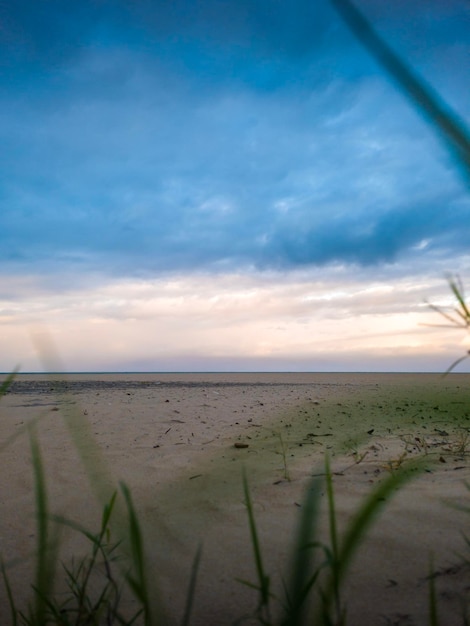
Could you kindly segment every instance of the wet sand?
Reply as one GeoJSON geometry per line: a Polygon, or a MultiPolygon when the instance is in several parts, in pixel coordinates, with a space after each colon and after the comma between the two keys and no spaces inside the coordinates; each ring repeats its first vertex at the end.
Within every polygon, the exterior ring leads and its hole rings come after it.
{"type": "MultiPolygon", "coordinates": [[[[458,554],[470,554],[461,536],[469,526],[470,514],[454,507],[470,504],[469,482],[470,376],[454,374],[445,378],[430,374],[85,374],[66,377],[19,375],[0,405],[0,442],[9,442],[2,450],[0,541],[5,562],[20,561],[8,570],[18,598],[27,598],[31,565],[25,560],[34,548],[34,496],[28,437],[24,426],[35,419],[45,463],[51,510],[97,530],[101,513],[99,499],[108,497],[121,479],[129,485],[146,535],[147,554],[156,574],[170,624],[181,619],[192,559],[200,543],[203,551],[192,625],[227,625],[256,607],[256,594],[235,579],[256,580],[242,486],[242,469],[248,476],[267,569],[277,591],[286,569],[305,490],[314,475],[323,475],[325,453],[331,458],[340,530],[344,528],[365,496],[386,477],[415,458],[423,459],[427,468],[386,504],[358,553],[349,574],[344,595],[350,624],[396,624],[405,626],[429,624],[428,597],[431,553],[439,603],[441,626],[461,624],[461,596],[468,592],[470,573],[458,554]]],[[[63,556],[83,550],[83,543],[75,534],[63,533],[63,556]]],[[[322,489],[321,538],[327,539],[326,498],[322,489]]],[[[0,589],[0,623],[8,623],[4,589],[0,589]]]]}

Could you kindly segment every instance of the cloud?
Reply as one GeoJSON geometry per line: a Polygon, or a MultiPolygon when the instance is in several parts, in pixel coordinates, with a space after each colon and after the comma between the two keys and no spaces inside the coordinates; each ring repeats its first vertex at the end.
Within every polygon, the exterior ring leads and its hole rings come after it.
{"type": "Polygon", "coordinates": [[[391,91],[376,81],[360,81],[351,89],[339,81],[313,93],[305,100],[285,96],[274,100],[250,91],[222,91],[216,96],[201,95],[185,101],[179,86],[169,93],[140,70],[122,89],[117,101],[91,93],[37,108],[21,101],[16,109],[4,109],[8,122],[1,134],[12,158],[5,165],[2,183],[4,210],[1,217],[3,262],[11,267],[40,262],[46,272],[68,265],[126,273],[226,267],[288,268],[300,264],[355,263],[369,265],[393,261],[428,239],[430,251],[446,245],[458,253],[464,245],[469,205],[453,173],[446,168],[444,153],[391,91]],[[140,94],[134,103],[130,95],[140,94]]]}
{"type": "Polygon", "coordinates": [[[445,281],[428,276],[399,278],[389,275],[371,282],[369,276],[358,274],[346,268],[336,268],[335,272],[326,274],[320,271],[254,274],[207,274],[180,275],[150,280],[116,279],[75,286],[69,283],[59,292],[43,278],[25,277],[16,290],[12,290],[12,281],[0,281],[0,324],[3,336],[0,369],[7,372],[19,363],[24,371],[40,369],[45,355],[36,352],[34,336],[46,333],[60,356],[66,371],[89,370],[231,370],[321,370],[414,369],[443,370],[466,349],[460,345],[464,335],[453,329],[437,328],[423,325],[440,323],[440,318],[424,303],[424,297],[443,305],[452,304],[445,281]]]}
{"type": "MultiPolygon", "coordinates": [[[[3,275],[26,276],[32,271],[53,275],[59,287],[68,275],[79,285],[85,276],[105,274],[114,278],[204,272],[227,273],[342,266],[379,269],[390,264],[405,275],[411,264],[434,264],[437,274],[445,261],[455,267],[468,248],[469,202],[444,149],[342,24],[328,3],[219,2],[152,1],[48,2],[23,0],[6,6],[2,53],[8,73],[0,101],[0,137],[6,156],[1,175],[0,258],[3,275]]],[[[430,78],[447,87],[464,115],[470,108],[461,39],[465,12],[458,3],[366,3],[364,9],[379,29],[430,78]]]]}

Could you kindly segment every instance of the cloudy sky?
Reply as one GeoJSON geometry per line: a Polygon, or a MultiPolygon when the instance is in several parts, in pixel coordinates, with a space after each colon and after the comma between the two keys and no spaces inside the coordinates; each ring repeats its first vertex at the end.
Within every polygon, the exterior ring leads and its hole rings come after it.
{"type": "MultiPolygon", "coordinates": [[[[314,370],[440,371],[468,349],[468,336],[460,330],[428,326],[442,321],[426,304],[452,305],[445,275],[456,272],[469,284],[470,194],[461,171],[433,129],[348,30],[328,0],[7,0],[0,11],[0,144],[0,370],[8,371],[18,364],[25,372],[44,368],[43,336],[58,350],[64,368],[71,371],[314,370]]],[[[380,34],[468,125],[470,118],[470,5],[467,0],[357,0],[357,4],[380,34]]]]}

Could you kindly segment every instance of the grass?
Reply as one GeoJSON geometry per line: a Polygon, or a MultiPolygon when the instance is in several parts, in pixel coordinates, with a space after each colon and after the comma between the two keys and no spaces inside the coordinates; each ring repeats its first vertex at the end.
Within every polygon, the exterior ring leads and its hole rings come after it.
{"type": "MultiPolygon", "coordinates": [[[[116,499],[117,493],[115,493],[108,504],[104,506],[100,528],[98,533],[94,534],[83,528],[78,524],[67,519],[51,517],[57,522],[70,527],[87,538],[91,545],[91,555],[72,561],[71,565],[63,564],[63,572],[67,588],[67,594],[48,595],[47,605],[49,612],[48,619],[57,624],[92,624],[111,623],[123,621],[119,609],[121,590],[114,571],[118,557],[113,555],[119,546],[110,542],[110,522],[116,499]]],[[[131,623],[135,620],[131,619],[127,623],[131,623]]]]}
{"type": "Polygon", "coordinates": [[[425,82],[410,66],[398,56],[376,32],[364,15],[348,0],[330,0],[332,4],[356,38],[379,64],[422,117],[426,120],[453,157],[454,163],[461,175],[466,185],[470,187],[470,132],[464,121],[451,108],[430,85],[425,82]]]}
{"type": "Polygon", "coordinates": [[[468,454],[470,446],[470,433],[466,430],[462,429],[458,431],[456,440],[452,446],[452,452],[460,456],[464,456],[464,455],[468,454]]]}
{"type": "Polygon", "coordinates": [[[255,615],[259,622],[263,624],[267,624],[271,623],[271,614],[270,605],[271,599],[270,582],[270,578],[267,574],[264,566],[262,552],[256,524],[253,506],[246,473],[243,473],[243,486],[249,526],[250,534],[253,550],[254,562],[256,567],[257,579],[257,583],[252,583],[242,580],[238,581],[252,588],[258,592],[258,603],[256,608],[255,615]]]}
{"type": "MultiPolygon", "coordinates": [[[[430,307],[442,316],[447,321],[444,325],[468,331],[470,328],[470,311],[467,305],[463,284],[459,277],[450,277],[448,280],[450,290],[454,297],[456,302],[454,307],[448,310],[430,303],[430,307]]],[[[447,374],[454,370],[456,367],[470,356],[470,349],[466,354],[456,360],[450,365],[446,371],[447,374]]]]}
{"type": "Polygon", "coordinates": [[[69,591],[68,597],[53,614],[57,616],[66,614],[75,616],[75,621],[93,623],[98,623],[102,619],[109,622],[112,615],[119,615],[120,590],[113,571],[113,566],[115,562],[114,552],[118,546],[110,543],[111,533],[109,526],[117,495],[116,491],[108,504],[104,506],[100,529],[98,533],[94,534],[67,520],[57,520],[66,525],[69,525],[87,538],[91,544],[91,553],[89,557],[84,557],[70,567],[64,564],[64,570],[69,591]],[[100,574],[99,579],[101,584],[95,580],[97,569],[100,574]],[[98,594],[94,589],[99,588],[98,594]]]}
{"type": "Polygon", "coordinates": [[[350,439],[345,442],[346,449],[353,459],[355,464],[361,463],[367,456],[369,452],[368,450],[363,450],[365,451],[360,452],[358,442],[354,439],[350,439]]]}
{"type": "Polygon", "coordinates": [[[282,433],[279,431],[277,431],[277,435],[279,439],[280,445],[280,449],[279,454],[281,455],[283,463],[283,475],[284,479],[290,482],[291,480],[290,474],[288,466],[287,457],[288,448],[287,444],[282,436],[282,433]]]}
{"type": "Polygon", "coordinates": [[[420,464],[414,464],[395,472],[380,483],[364,500],[358,508],[341,536],[339,534],[332,473],[327,455],[325,463],[325,482],[316,477],[308,484],[302,504],[292,555],[292,568],[284,586],[285,596],[278,599],[271,591],[270,583],[271,579],[265,568],[262,549],[246,475],[243,479],[246,505],[257,578],[256,583],[241,581],[258,591],[258,602],[254,617],[263,625],[301,626],[306,623],[343,626],[347,623],[347,612],[342,597],[342,590],[347,572],[368,531],[378,515],[392,496],[423,468],[420,464]],[[325,544],[317,535],[320,512],[320,494],[326,488],[328,506],[327,511],[329,526],[329,541],[325,544]],[[274,601],[282,607],[282,616],[279,622],[272,620],[274,601]]]}
{"type": "MultiPolygon", "coordinates": [[[[120,613],[121,590],[118,581],[122,576],[117,567],[120,558],[117,554],[119,542],[113,545],[110,541],[110,525],[118,493],[114,493],[109,503],[104,506],[99,532],[95,534],[84,528],[77,522],[53,515],[50,511],[41,451],[34,425],[30,432],[30,440],[34,479],[34,488],[36,504],[36,529],[35,578],[31,586],[33,593],[33,600],[25,610],[16,606],[8,577],[7,569],[2,562],[2,574],[9,601],[12,625],[23,624],[29,626],[43,626],[47,624],[54,624],[63,626],[93,624],[133,624],[138,615],[146,609],[139,610],[137,615],[130,619],[125,619],[120,613]],[[58,578],[58,566],[59,542],[57,528],[66,526],[81,534],[90,542],[91,550],[90,555],[79,559],[73,559],[71,563],[62,563],[62,579],[67,589],[65,593],[54,588],[58,578]]],[[[130,527],[131,535],[135,537],[135,529],[130,527]]],[[[135,590],[139,591],[139,585],[135,584],[135,590]]]]}
{"type": "Polygon", "coordinates": [[[47,605],[52,594],[57,562],[57,543],[55,537],[53,540],[53,534],[49,520],[48,504],[45,475],[39,446],[35,431],[35,425],[30,429],[30,442],[35,483],[37,534],[36,573],[34,587],[35,592],[34,596],[35,604],[30,615],[29,624],[38,625],[45,623],[47,605]]]}

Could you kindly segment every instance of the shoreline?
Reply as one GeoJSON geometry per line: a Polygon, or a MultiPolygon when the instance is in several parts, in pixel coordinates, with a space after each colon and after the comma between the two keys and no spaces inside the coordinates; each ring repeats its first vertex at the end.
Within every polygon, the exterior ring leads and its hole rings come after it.
{"type": "MultiPolygon", "coordinates": [[[[392,384],[413,385],[417,383],[448,382],[452,384],[470,384],[470,373],[452,373],[446,376],[440,373],[398,373],[348,372],[334,373],[324,372],[318,373],[304,372],[300,373],[288,372],[257,372],[249,373],[245,372],[227,373],[221,372],[211,373],[187,372],[185,373],[76,373],[72,374],[50,373],[19,373],[15,375],[7,392],[14,393],[26,393],[36,389],[41,393],[48,393],[55,390],[49,386],[55,384],[72,391],[91,391],[95,388],[112,389],[139,388],[157,386],[167,387],[234,386],[277,386],[282,385],[299,386],[312,385],[316,386],[329,385],[343,386],[348,385],[388,385],[392,384]]],[[[0,375],[0,384],[7,380],[8,375],[0,375]]]]}

